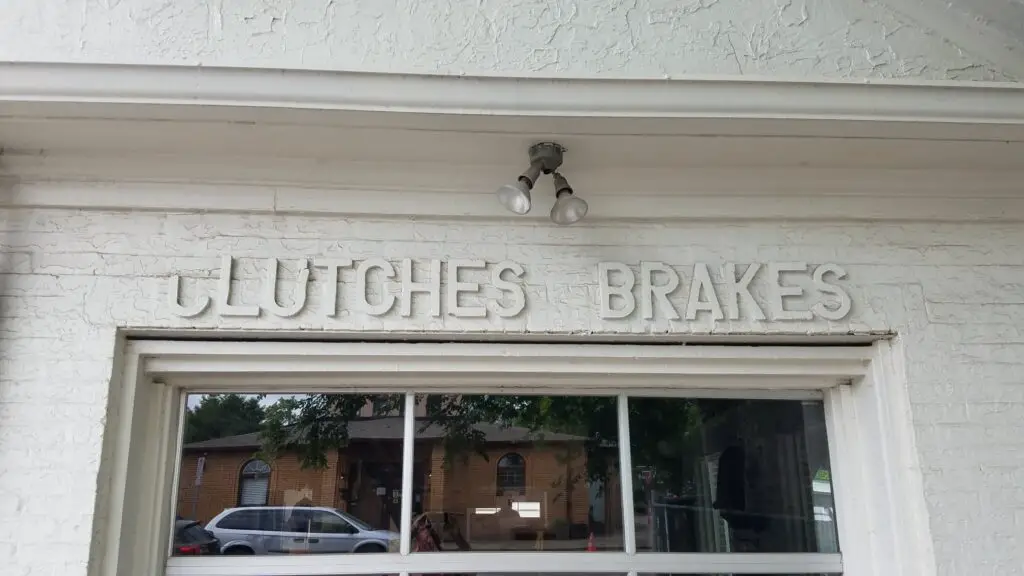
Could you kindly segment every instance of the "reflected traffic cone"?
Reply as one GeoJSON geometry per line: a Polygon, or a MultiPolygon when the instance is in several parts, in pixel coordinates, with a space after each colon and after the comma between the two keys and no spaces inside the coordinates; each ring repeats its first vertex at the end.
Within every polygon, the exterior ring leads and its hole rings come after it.
{"type": "Polygon", "coordinates": [[[597,547],[596,547],[594,534],[590,533],[588,540],[587,551],[592,552],[597,551],[597,547]]]}

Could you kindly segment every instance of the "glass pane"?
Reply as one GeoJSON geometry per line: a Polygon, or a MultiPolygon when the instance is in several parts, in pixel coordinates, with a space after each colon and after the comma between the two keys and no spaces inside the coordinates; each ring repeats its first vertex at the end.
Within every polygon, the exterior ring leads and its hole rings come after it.
{"type": "Polygon", "coordinates": [[[414,475],[414,551],[574,551],[623,549],[621,499],[618,465],[616,398],[603,397],[479,395],[432,395],[418,399],[414,475]]]}
{"type": "Polygon", "coordinates": [[[479,572],[475,574],[457,573],[447,573],[446,576],[557,576],[625,576],[625,574],[617,574],[614,572],[557,572],[548,570],[547,572],[479,572]]]}
{"type": "Polygon", "coordinates": [[[820,402],[765,400],[716,400],[668,398],[630,398],[629,403],[632,464],[634,468],[634,515],[638,551],[669,552],[759,552],[763,553],[838,552],[838,545],[823,408],[820,402]]]}
{"type": "Polygon", "coordinates": [[[225,394],[188,396],[177,500],[174,555],[226,554],[245,555],[398,552],[401,499],[401,471],[403,434],[402,395],[262,395],[225,394]],[[195,545],[195,521],[205,530],[206,540],[195,545]]]}
{"type": "MultiPolygon", "coordinates": [[[[551,570],[543,572],[496,572],[460,573],[446,572],[445,576],[624,576],[624,574],[618,574],[614,572],[560,572],[551,570]]],[[[698,573],[692,572],[664,574],[648,573],[641,572],[637,576],[742,576],[742,573],[698,573]]],[[[769,573],[759,573],[774,576],[842,576],[842,573],[796,572],[773,572],[769,573]]],[[[340,573],[334,576],[398,576],[398,573],[384,574],[347,575],[340,573]]],[[[423,575],[412,573],[416,576],[430,576],[425,574],[423,575]]]]}

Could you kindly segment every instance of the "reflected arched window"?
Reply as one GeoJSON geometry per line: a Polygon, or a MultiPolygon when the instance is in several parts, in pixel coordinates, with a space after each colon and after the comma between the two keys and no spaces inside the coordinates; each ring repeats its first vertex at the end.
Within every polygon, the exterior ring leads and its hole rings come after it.
{"type": "Polygon", "coordinates": [[[497,489],[499,493],[503,492],[514,491],[525,493],[526,484],[525,465],[525,460],[521,455],[514,453],[509,453],[498,460],[497,467],[497,489]]]}
{"type": "Polygon", "coordinates": [[[268,504],[269,484],[271,469],[270,464],[258,459],[254,459],[247,462],[242,469],[239,478],[239,506],[263,506],[268,504]]]}

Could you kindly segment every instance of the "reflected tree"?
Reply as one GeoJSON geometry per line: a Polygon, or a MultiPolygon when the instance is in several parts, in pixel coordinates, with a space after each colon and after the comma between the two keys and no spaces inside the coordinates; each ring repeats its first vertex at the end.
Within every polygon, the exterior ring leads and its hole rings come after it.
{"type": "Polygon", "coordinates": [[[265,410],[261,403],[261,396],[244,396],[237,394],[216,394],[202,397],[196,406],[188,408],[185,419],[184,442],[188,443],[260,431],[265,417],[265,410]]]}
{"type": "MultiPolygon", "coordinates": [[[[487,459],[485,433],[478,426],[483,423],[528,429],[536,442],[544,442],[546,433],[570,434],[583,438],[582,450],[585,455],[587,480],[601,480],[614,473],[613,467],[618,461],[618,433],[617,402],[615,398],[582,396],[438,395],[417,399],[425,403],[426,416],[417,420],[421,431],[432,424],[444,430],[442,441],[449,459],[464,459],[475,453],[487,459]]],[[[370,402],[374,408],[372,418],[392,417],[403,412],[405,398],[401,395],[340,395],[312,394],[299,397],[282,399],[267,409],[261,432],[264,456],[271,457],[286,446],[297,452],[304,467],[324,467],[329,450],[345,448],[349,440],[348,426],[370,402]]],[[[631,451],[633,466],[658,468],[658,484],[677,487],[678,456],[687,444],[695,441],[702,418],[715,409],[714,402],[695,400],[631,399],[630,404],[631,451]]],[[[569,472],[568,462],[577,458],[575,454],[566,454],[566,482],[577,482],[585,479],[569,472]]]]}
{"type": "Polygon", "coordinates": [[[400,394],[382,395],[324,394],[310,394],[282,399],[267,408],[261,431],[262,457],[273,460],[281,450],[286,448],[296,451],[304,468],[323,468],[327,466],[327,455],[331,450],[344,448],[349,442],[349,423],[358,418],[361,410],[371,402],[374,410],[373,417],[385,417],[401,411],[405,398],[400,394]]]}

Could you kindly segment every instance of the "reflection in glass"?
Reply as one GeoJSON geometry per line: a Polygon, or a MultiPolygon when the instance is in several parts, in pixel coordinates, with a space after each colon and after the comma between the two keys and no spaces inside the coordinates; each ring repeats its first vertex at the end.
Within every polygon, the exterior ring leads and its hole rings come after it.
{"type": "Polygon", "coordinates": [[[597,397],[469,395],[431,395],[418,399],[415,452],[413,550],[542,551],[622,550],[622,519],[618,472],[616,399],[597,397]]]}
{"type": "Polygon", "coordinates": [[[244,465],[240,474],[240,487],[238,492],[239,506],[262,506],[268,504],[271,469],[270,465],[262,460],[254,458],[244,465]]]}
{"type": "MultiPolygon", "coordinates": [[[[819,402],[663,398],[629,398],[634,509],[623,514],[619,477],[617,400],[610,397],[479,395],[431,395],[416,397],[411,492],[413,551],[611,551],[623,549],[623,519],[633,522],[640,552],[838,552],[823,409],[819,402]]],[[[395,552],[399,549],[405,400],[403,395],[310,394],[274,395],[190,395],[187,404],[172,553],[176,555],[395,552]]]]}
{"type": "Polygon", "coordinates": [[[222,395],[192,395],[188,397],[177,501],[174,555],[232,554],[236,555],[397,552],[401,502],[402,447],[404,423],[401,411],[402,395],[371,396],[332,394],[277,396],[226,394],[222,395]]]}
{"type": "Polygon", "coordinates": [[[447,573],[447,576],[625,576],[625,574],[617,574],[613,572],[479,572],[474,574],[447,573]]]}
{"type": "Polygon", "coordinates": [[[650,398],[629,399],[631,456],[634,472],[634,512],[638,551],[675,552],[838,552],[824,416],[821,403],[811,402],[766,400],[717,400],[650,398]]]}

